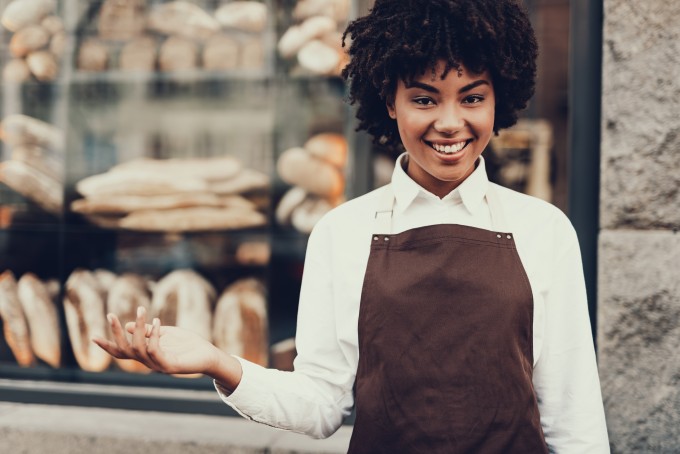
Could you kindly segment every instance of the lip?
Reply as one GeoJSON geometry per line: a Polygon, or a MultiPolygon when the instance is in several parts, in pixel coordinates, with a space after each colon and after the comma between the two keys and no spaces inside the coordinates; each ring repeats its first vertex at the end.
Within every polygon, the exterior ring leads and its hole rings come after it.
{"type": "Polygon", "coordinates": [[[441,140],[431,141],[423,139],[422,142],[429,148],[433,151],[435,156],[442,162],[447,163],[455,163],[462,159],[467,153],[466,152],[468,147],[472,143],[474,139],[468,138],[463,140],[459,139],[451,140],[441,140]],[[462,142],[466,142],[466,144],[459,152],[453,153],[449,155],[442,153],[436,151],[432,146],[434,143],[445,146],[450,145],[454,145],[462,142]]]}

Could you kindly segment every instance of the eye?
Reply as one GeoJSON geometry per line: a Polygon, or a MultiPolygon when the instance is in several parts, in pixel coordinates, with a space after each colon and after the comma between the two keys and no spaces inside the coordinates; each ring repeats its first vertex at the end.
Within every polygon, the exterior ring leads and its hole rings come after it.
{"type": "Polygon", "coordinates": [[[484,101],[484,97],[480,95],[471,95],[466,97],[465,97],[463,101],[464,104],[476,104],[481,102],[484,101]]]}
{"type": "Polygon", "coordinates": [[[413,98],[413,102],[416,104],[423,106],[427,106],[434,105],[434,101],[432,98],[426,97],[415,97],[417,98],[413,98]]]}

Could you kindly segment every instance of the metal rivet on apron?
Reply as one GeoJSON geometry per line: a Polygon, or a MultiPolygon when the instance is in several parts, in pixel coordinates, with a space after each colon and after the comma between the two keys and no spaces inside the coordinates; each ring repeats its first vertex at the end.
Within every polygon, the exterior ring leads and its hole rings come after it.
{"type": "Polygon", "coordinates": [[[388,239],[390,238],[386,237],[384,239],[386,242],[390,240],[388,239]]]}
{"type": "Polygon", "coordinates": [[[376,237],[374,237],[375,242],[376,241],[379,239],[376,235],[376,237]]]}
{"type": "Polygon", "coordinates": [[[512,236],[511,235],[507,235],[507,239],[512,239],[512,236]]]}
{"type": "Polygon", "coordinates": [[[499,234],[497,234],[497,238],[501,239],[499,238],[503,237],[499,234]]]}

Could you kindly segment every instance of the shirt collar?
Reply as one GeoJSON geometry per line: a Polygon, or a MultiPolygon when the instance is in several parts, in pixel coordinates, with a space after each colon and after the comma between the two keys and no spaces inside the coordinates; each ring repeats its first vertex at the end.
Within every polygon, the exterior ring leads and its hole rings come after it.
{"type": "MultiPolygon", "coordinates": [[[[450,193],[445,196],[442,200],[449,200],[462,202],[468,211],[472,214],[476,214],[483,206],[483,201],[488,189],[489,183],[488,177],[486,172],[484,159],[480,155],[478,164],[472,174],[462,183],[450,193]]],[[[408,159],[408,153],[404,153],[397,158],[391,181],[396,200],[397,210],[401,212],[405,211],[414,201],[417,197],[432,198],[438,198],[437,196],[423,188],[410,177],[403,168],[406,159],[408,159]]]]}

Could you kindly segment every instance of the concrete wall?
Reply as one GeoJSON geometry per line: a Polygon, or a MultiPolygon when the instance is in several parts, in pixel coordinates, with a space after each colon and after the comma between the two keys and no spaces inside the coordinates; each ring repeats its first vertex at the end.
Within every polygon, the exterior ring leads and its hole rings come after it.
{"type": "Polygon", "coordinates": [[[680,2],[664,0],[604,0],[602,135],[601,233],[599,238],[598,333],[600,371],[613,453],[680,453],[680,232],[680,58],[680,2]]]}

